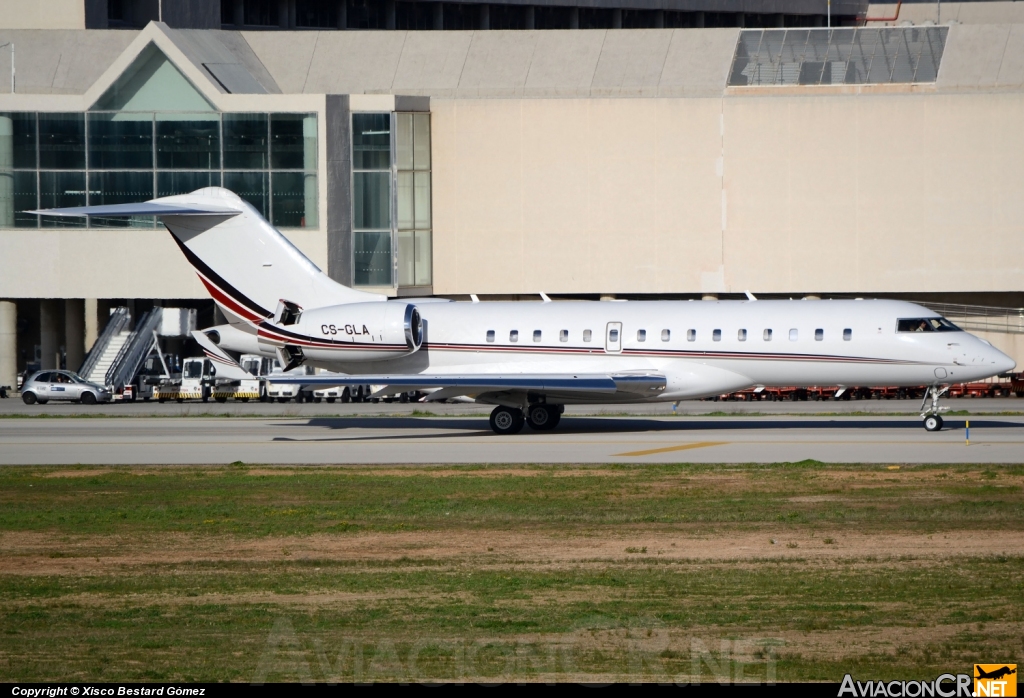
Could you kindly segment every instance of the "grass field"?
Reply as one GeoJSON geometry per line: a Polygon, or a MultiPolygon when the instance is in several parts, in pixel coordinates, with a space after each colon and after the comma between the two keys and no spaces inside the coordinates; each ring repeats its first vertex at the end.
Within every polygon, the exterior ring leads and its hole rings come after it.
{"type": "Polygon", "coordinates": [[[1024,466],[914,467],[836,466],[812,462],[770,466],[711,466],[290,468],[238,465],[215,468],[0,468],[0,681],[201,680],[649,680],[838,680],[849,671],[859,678],[933,678],[942,672],[966,672],[974,662],[1024,662],[1024,466]]]}

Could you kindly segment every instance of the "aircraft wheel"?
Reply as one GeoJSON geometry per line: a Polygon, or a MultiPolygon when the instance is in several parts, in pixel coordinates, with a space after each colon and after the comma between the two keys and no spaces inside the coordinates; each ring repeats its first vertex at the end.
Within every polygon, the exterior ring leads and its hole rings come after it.
{"type": "Polygon", "coordinates": [[[931,432],[940,431],[943,426],[943,419],[937,415],[932,415],[924,418],[924,426],[927,431],[931,432]]]}
{"type": "Polygon", "coordinates": [[[538,431],[551,430],[555,428],[560,420],[561,413],[556,406],[544,404],[534,404],[529,409],[526,418],[527,423],[533,429],[538,431]]]}
{"type": "MultiPolygon", "coordinates": [[[[215,401],[219,403],[226,403],[228,398],[225,396],[215,396],[215,401]]],[[[203,402],[207,401],[205,398],[203,402]]]]}
{"type": "Polygon", "coordinates": [[[519,433],[522,429],[525,423],[525,419],[521,410],[504,406],[498,406],[492,412],[489,420],[491,428],[496,434],[503,435],[509,435],[519,433]]]}
{"type": "Polygon", "coordinates": [[[327,403],[331,403],[331,404],[336,402],[336,398],[334,397],[330,397],[326,398],[327,403]]]}
{"type": "Polygon", "coordinates": [[[278,402],[283,404],[288,402],[290,398],[286,397],[278,397],[277,400],[278,402]]]}

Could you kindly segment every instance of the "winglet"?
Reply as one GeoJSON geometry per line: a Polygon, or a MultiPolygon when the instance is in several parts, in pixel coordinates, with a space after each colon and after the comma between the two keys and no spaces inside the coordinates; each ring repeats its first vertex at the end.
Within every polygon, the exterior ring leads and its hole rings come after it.
{"type": "Polygon", "coordinates": [[[745,291],[744,293],[749,301],[757,301],[758,299],[749,291],[745,291]]]}
{"type": "Polygon", "coordinates": [[[541,292],[539,294],[544,302],[547,303],[552,302],[550,298],[545,293],[541,292]]]}
{"type": "Polygon", "coordinates": [[[237,380],[250,379],[254,377],[239,365],[235,359],[213,342],[211,338],[204,332],[199,330],[193,330],[191,334],[207,356],[215,364],[218,378],[226,378],[230,380],[237,380]]]}

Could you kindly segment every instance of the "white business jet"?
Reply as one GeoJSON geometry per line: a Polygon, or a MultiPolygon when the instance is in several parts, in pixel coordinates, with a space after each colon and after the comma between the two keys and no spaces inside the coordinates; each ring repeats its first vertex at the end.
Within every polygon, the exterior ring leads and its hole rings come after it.
{"type": "Polygon", "coordinates": [[[458,398],[496,406],[490,416],[491,429],[500,434],[518,433],[526,423],[535,430],[554,429],[566,404],[639,403],[696,399],[745,389],[775,386],[930,386],[921,408],[926,430],[942,429],[940,397],[952,383],[978,380],[1013,369],[1014,360],[921,305],[886,300],[760,301],[749,295],[747,301],[515,302],[454,302],[438,299],[401,300],[348,288],[330,279],[252,207],[227,189],[208,188],[144,203],[44,210],[36,213],[58,216],[158,216],[229,321],[193,334],[224,376],[243,371],[236,362],[242,353],[276,357],[285,371],[305,363],[337,374],[275,378],[308,386],[379,385],[379,396],[414,390],[429,391],[427,400],[458,398]]]}

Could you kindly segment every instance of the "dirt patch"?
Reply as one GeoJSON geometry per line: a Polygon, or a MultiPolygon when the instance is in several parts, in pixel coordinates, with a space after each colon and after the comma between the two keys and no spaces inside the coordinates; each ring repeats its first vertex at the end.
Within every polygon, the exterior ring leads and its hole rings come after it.
{"type": "Polygon", "coordinates": [[[563,567],[599,560],[646,564],[653,560],[694,560],[748,562],[771,560],[807,560],[817,564],[831,560],[905,558],[933,559],[998,555],[1018,555],[1024,548],[1024,531],[962,531],[932,534],[868,534],[820,530],[810,533],[764,530],[697,535],[686,529],[638,527],[632,530],[592,530],[557,536],[543,531],[463,530],[386,533],[323,534],[253,539],[175,535],[128,539],[106,536],[63,537],[59,540],[42,533],[5,533],[0,539],[0,556],[5,559],[3,573],[30,575],[53,574],[97,574],[114,567],[204,562],[333,561],[469,561],[500,566],[512,562],[542,567],[563,567]]]}
{"type": "Polygon", "coordinates": [[[37,475],[40,477],[47,478],[79,478],[99,476],[115,473],[120,471],[107,468],[101,469],[66,470],[46,472],[37,475]]]}

